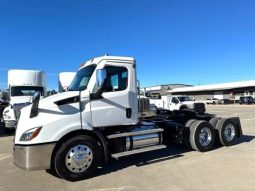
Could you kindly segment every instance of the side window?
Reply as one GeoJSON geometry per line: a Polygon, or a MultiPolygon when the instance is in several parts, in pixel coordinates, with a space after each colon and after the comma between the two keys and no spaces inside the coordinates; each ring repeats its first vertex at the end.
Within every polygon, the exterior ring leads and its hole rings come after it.
{"type": "Polygon", "coordinates": [[[178,99],[175,97],[173,97],[171,102],[176,104],[179,103],[178,99]]]}
{"type": "Polygon", "coordinates": [[[128,72],[127,68],[123,67],[109,66],[107,66],[105,67],[106,71],[106,77],[105,88],[105,92],[120,91],[124,90],[127,88],[128,84],[128,72]]]}

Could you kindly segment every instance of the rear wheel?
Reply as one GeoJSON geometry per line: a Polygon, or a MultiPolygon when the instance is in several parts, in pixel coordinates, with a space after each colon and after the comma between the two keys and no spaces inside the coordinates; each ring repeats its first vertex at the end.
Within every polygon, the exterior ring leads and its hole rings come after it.
{"type": "Polygon", "coordinates": [[[215,133],[214,129],[210,123],[206,121],[199,120],[190,125],[190,141],[191,147],[195,150],[202,152],[205,152],[211,150],[214,144],[215,138],[215,133]]]}
{"type": "Polygon", "coordinates": [[[236,139],[237,135],[237,127],[235,123],[230,119],[221,119],[218,123],[216,127],[216,128],[218,135],[220,144],[224,146],[229,146],[233,145],[236,139]]]}
{"type": "Polygon", "coordinates": [[[60,177],[67,180],[71,181],[75,181],[79,180],[84,179],[92,175],[97,168],[99,164],[100,158],[100,149],[97,143],[94,139],[90,137],[85,135],[80,135],[82,136],[77,136],[70,139],[67,142],[63,143],[56,153],[54,163],[55,170],[60,177]]]}
{"type": "Polygon", "coordinates": [[[186,148],[191,149],[191,146],[189,138],[190,138],[190,127],[193,123],[197,121],[198,120],[192,119],[188,120],[185,124],[185,128],[183,140],[183,143],[186,148]]]}

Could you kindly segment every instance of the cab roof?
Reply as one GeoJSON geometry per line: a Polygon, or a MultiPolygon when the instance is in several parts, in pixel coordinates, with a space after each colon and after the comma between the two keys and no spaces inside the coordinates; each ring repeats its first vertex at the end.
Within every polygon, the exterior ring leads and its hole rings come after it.
{"type": "Polygon", "coordinates": [[[135,60],[133,57],[129,57],[115,56],[102,56],[100,57],[96,57],[84,62],[85,63],[82,63],[79,69],[80,69],[88,65],[93,64],[97,64],[101,62],[102,60],[111,61],[119,61],[124,62],[128,64],[134,64],[135,60]]]}

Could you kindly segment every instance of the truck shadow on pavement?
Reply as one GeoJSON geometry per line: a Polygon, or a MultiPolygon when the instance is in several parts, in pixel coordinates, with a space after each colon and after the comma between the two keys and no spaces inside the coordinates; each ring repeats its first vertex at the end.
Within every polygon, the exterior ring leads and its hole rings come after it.
{"type": "MultiPolygon", "coordinates": [[[[187,148],[182,145],[176,144],[169,144],[166,149],[138,154],[125,157],[118,159],[120,160],[114,159],[110,159],[109,164],[105,165],[102,169],[98,169],[97,173],[92,177],[95,177],[107,174],[127,168],[131,166],[135,166],[139,167],[152,164],[179,158],[184,156],[185,153],[193,151],[193,150],[187,148]]],[[[240,137],[242,138],[237,139],[237,140],[234,145],[238,145],[238,144],[250,142],[254,139],[255,139],[255,136],[245,135],[244,135],[240,137]]],[[[215,145],[212,150],[214,150],[222,148],[224,146],[220,146],[216,144],[215,145]]]]}
{"type": "Polygon", "coordinates": [[[246,142],[247,144],[247,142],[251,142],[255,137],[255,136],[247,135],[243,135],[239,138],[238,138],[235,144],[236,145],[246,142]]]}
{"type": "MultiPolygon", "coordinates": [[[[132,166],[141,167],[143,166],[166,161],[173,159],[179,158],[184,156],[185,153],[192,151],[192,150],[186,148],[182,145],[176,144],[171,144],[167,146],[167,148],[155,151],[147,152],[128,156],[117,159],[110,158],[110,160],[107,164],[102,167],[98,168],[97,172],[91,177],[89,178],[94,178],[100,176],[112,173],[132,166]]],[[[255,137],[255,136],[245,135],[244,135],[236,141],[235,145],[242,144],[240,143],[248,142],[252,141],[255,137]]],[[[52,172],[51,170],[47,170],[48,173],[56,177],[57,177],[56,173],[52,172]]],[[[213,149],[214,150],[219,149],[223,146],[215,145],[213,149]]]]}

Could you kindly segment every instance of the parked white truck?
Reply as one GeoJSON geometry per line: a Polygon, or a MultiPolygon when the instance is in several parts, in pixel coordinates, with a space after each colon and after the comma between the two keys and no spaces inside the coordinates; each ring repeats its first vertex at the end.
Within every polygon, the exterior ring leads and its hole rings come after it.
{"type": "Polygon", "coordinates": [[[239,117],[222,119],[209,116],[201,116],[191,111],[178,111],[152,116],[146,114],[150,107],[148,98],[139,98],[136,75],[136,63],[134,59],[129,57],[103,56],[88,61],[79,68],[73,81],[67,92],[60,93],[40,100],[38,94],[34,95],[32,104],[22,109],[14,139],[14,164],[19,167],[25,170],[54,169],[61,178],[72,181],[83,179],[89,177],[100,166],[108,161],[109,157],[117,158],[138,153],[161,149],[165,148],[169,141],[173,140],[178,143],[184,143],[189,147],[195,150],[203,152],[208,151],[213,147],[215,141],[216,135],[222,145],[230,146],[235,142],[236,138],[242,136],[242,132],[239,117]]]}
{"type": "Polygon", "coordinates": [[[152,104],[156,106],[158,110],[162,109],[166,109],[171,111],[176,110],[191,110],[196,112],[199,114],[204,114],[206,110],[205,105],[203,102],[196,101],[191,98],[192,97],[186,96],[180,96],[162,95],[164,96],[156,97],[151,97],[150,100],[150,104],[152,104]]]}
{"type": "Polygon", "coordinates": [[[76,74],[76,72],[63,72],[59,73],[58,83],[59,85],[59,92],[63,92],[68,90],[68,89],[76,74]]]}
{"type": "Polygon", "coordinates": [[[44,72],[43,71],[31,70],[18,70],[14,69],[8,71],[8,85],[9,97],[10,101],[9,102],[9,106],[4,109],[3,114],[3,119],[5,126],[5,128],[10,129],[15,129],[16,127],[16,119],[19,114],[20,108],[24,107],[32,102],[32,97],[35,92],[40,92],[40,96],[43,97],[46,95],[46,77],[44,72]]]}

